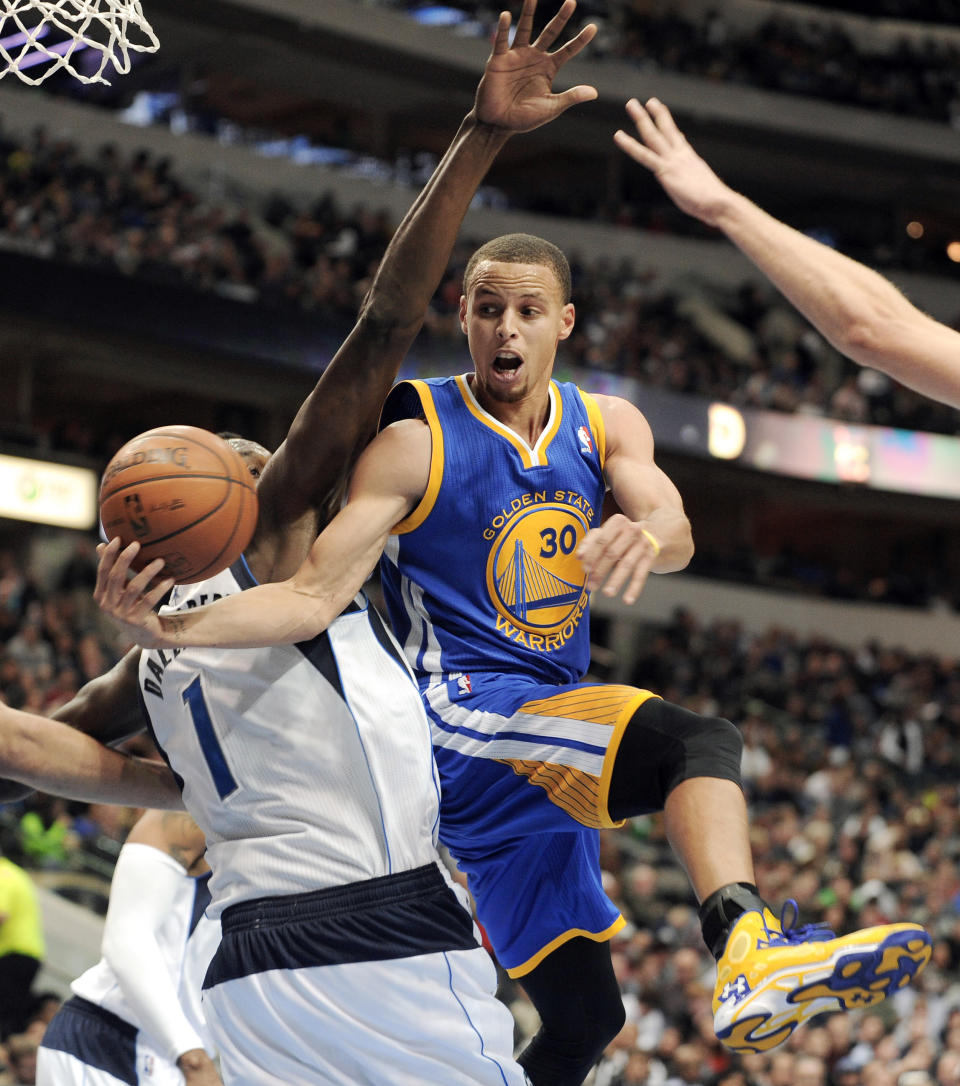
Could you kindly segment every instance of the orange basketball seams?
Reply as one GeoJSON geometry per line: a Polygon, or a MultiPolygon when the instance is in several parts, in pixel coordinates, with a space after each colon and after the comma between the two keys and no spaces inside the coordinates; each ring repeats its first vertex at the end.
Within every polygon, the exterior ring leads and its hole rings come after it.
{"type": "Polygon", "coordinates": [[[248,544],[257,523],[258,509],[255,485],[241,456],[223,438],[193,426],[169,426],[152,429],[127,442],[115,455],[102,476],[100,492],[100,520],[107,539],[119,536],[125,545],[137,540],[142,546],[135,563],[138,569],[157,558],[165,559],[165,573],[181,583],[192,583],[214,575],[234,562],[248,544]]]}

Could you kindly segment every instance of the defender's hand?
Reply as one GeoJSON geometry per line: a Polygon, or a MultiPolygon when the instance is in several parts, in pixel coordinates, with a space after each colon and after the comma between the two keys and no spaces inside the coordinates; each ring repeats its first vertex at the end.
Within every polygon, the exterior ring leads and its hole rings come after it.
{"type": "Polygon", "coordinates": [[[185,1086],[222,1086],[222,1080],[209,1056],[201,1049],[194,1049],[182,1054],[177,1060],[177,1064],[184,1076],[185,1086]]]}
{"type": "Polygon", "coordinates": [[[509,40],[511,18],[508,12],[501,13],[493,47],[476,94],[475,113],[480,123],[515,133],[530,131],[550,121],[575,104],[597,98],[597,91],[593,86],[579,85],[561,93],[552,93],[552,82],[559,69],[582,50],[595,36],[598,27],[589,23],[575,37],[552,53],[547,51],[563,30],[576,9],[576,0],[567,0],[532,45],[530,39],[537,0],[524,0],[512,46],[509,40]]]}
{"type": "Polygon", "coordinates": [[[131,564],[141,547],[136,541],[121,551],[119,538],[114,538],[107,544],[98,544],[97,551],[99,559],[94,598],[100,608],[120,625],[133,641],[145,648],[163,647],[163,642],[161,621],[153,609],[175,582],[173,578],[163,578],[151,587],[151,583],[164,569],[164,561],[159,557],[128,579],[131,564]]]}
{"type": "Polygon", "coordinates": [[[619,148],[653,173],[673,202],[684,212],[710,225],[716,225],[719,213],[734,193],[694,150],[676,124],[669,110],[657,98],[650,98],[645,107],[634,98],[627,102],[626,109],[635,125],[639,140],[618,129],[613,138],[619,148]]]}

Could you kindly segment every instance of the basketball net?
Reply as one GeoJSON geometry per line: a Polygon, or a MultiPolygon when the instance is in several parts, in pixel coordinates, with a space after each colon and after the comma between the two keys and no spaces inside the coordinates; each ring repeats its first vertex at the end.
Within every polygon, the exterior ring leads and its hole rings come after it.
{"type": "Polygon", "coordinates": [[[109,64],[120,75],[129,73],[131,52],[156,52],[159,43],[148,21],[144,18],[139,0],[0,0],[0,79],[11,73],[27,84],[37,85],[62,69],[83,83],[110,83],[103,73],[109,64]]]}

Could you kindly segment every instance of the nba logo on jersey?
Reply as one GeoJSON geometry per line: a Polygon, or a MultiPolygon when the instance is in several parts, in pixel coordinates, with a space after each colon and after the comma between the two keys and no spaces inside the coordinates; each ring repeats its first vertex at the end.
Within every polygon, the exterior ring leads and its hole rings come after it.
{"type": "Polygon", "coordinates": [[[148,1077],[153,1077],[155,1068],[154,1058],[152,1054],[146,1053],[143,1058],[142,1070],[142,1074],[148,1077]]]}
{"type": "Polygon", "coordinates": [[[469,674],[461,674],[452,676],[446,683],[448,697],[453,701],[465,697],[472,693],[472,684],[469,674]]]}
{"type": "Polygon", "coordinates": [[[588,456],[592,455],[594,446],[593,445],[592,437],[589,430],[586,425],[581,425],[578,429],[577,434],[580,446],[581,452],[584,456],[588,456]]]}

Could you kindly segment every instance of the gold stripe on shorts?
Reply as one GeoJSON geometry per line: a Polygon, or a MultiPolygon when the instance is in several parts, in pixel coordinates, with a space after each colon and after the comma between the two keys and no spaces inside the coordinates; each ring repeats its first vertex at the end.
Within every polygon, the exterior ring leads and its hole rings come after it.
{"type": "Polygon", "coordinates": [[[614,762],[624,730],[636,710],[649,698],[658,696],[649,691],[625,685],[610,684],[583,687],[524,703],[516,712],[535,715],[585,721],[611,727],[601,776],[561,764],[523,759],[500,759],[533,784],[543,788],[552,802],[568,813],[578,822],[590,828],[609,828],[624,824],[611,819],[608,809],[610,783],[614,762]]]}
{"type": "Polygon", "coordinates": [[[577,769],[553,763],[515,759],[502,759],[503,763],[511,766],[518,775],[525,776],[531,783],[544,789],[553,803],[565,810],[578,822],[590,828],[604,828],[612,825],[608,820],[602,819],[598,811],[601,781],[597,776],[577,769]]]}

